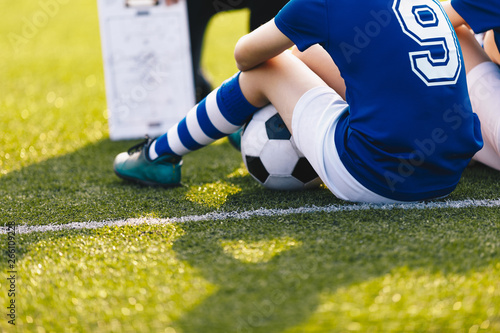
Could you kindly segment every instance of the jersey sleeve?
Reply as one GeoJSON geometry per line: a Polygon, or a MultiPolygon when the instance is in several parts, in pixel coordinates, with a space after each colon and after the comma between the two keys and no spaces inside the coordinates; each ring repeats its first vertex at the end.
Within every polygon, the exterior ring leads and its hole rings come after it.
{"type": "Polygon", "coordinates": [[[293,41],[300,51],[302,51],[315,44],[324,44],[327,40],[329,28],[327,22],[327,5],[325,0],[291,0],[282,9],[275,18],[275,23],[280,31],[293,41]]]}
{"type": "Polygon", "coordinates": [[[454,9],[460,15],[474,31],[475,33],[479,33],[496,28],[500,28],[500,0],[451,0],[451,4],[454,9]]]}

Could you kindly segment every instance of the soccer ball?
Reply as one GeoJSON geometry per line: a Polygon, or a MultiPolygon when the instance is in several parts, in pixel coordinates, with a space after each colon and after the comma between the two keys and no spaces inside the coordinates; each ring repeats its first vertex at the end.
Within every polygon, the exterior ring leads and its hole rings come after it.
{"type": "Polygon", "coordinates": [[[261,184],[267,188],[275,190],[298,190],[314,188],[319,186],[322,182],[310,164],[301,152],[297,148],[294,143],[290,133],[280,116],[272,105],[268,105],[254,114],[252,118],[243,129],[241,136],[241,151],[244,163],[251,176],[261,184]]]}

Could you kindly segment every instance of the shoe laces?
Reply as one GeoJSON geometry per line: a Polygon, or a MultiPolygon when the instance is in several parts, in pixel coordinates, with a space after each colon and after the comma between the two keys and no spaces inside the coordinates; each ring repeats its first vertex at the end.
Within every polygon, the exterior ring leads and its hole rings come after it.
{"type": "Polygon", "coordinates": [[[141,142],[135,145],[128,150],[128,154],[131,155],[138,151],[141,151],[143,147],[149,145],[152,140],[148,135],[146,135],[144,140],[141,142]]]}

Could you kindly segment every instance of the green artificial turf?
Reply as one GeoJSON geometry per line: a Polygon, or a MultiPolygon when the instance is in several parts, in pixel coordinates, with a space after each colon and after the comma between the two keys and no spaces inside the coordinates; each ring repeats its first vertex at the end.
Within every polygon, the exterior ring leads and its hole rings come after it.
{"type": "MultiPolygon", "coordinates": [[[[301,214],[154,225],[107,227],[103,229],[16,234],[16,327],[8,323],[9,286],[8,235],[0,235],[1,256],[0,301],[4,315],[0,320],[0,332],[166,332],[170,333],[269,332],[500,332],[500,207],[372,210],[301,214]]],[[[240,155],[225,139],[185,157],[182,186],[166,190],[126,184],[112,173],[113,156],[137,142],[113,142],[108,139],[107,116],[96,3],[92,0],[38,2],[1,2],[0,75],[0,220],[1,224],[42,225],[76,222],[179,217],[216,212],[242,212],[255,209],[346,205],[324,188],[303,192],[277,192],[263,189],[245,171],[240,155]],[[48,19],[29,31],[29,23],[38,18],[48,2],[54,6],[48,19]]],[[[237,71],[232,58],[233,45],[246,29],[249,12],[239,11],[218,16],[209,29],[203,64],[215,86],[237,71]]],[[[456,191],[447,200],[498,199],[500,192],[499,172],[477,165],[467,169],[456,191]]]]}
{"type": "Polygon", "coordinates": [[[259,218],[153,226],[106,228],[95,231],[61,232],[18,236],[18,271],[23,273],[18,281],[19,329],[36,332],[36,327],[44,327],[47,331],[124,332],[164,332],[170,326],[172,332],[469,332],[475,328],[492,332],[500,330],[500,281],[498,215],[481,208],[474,214],[451,210],[429,212],[381,211],[362,213],[317,214],[259,218]]]}

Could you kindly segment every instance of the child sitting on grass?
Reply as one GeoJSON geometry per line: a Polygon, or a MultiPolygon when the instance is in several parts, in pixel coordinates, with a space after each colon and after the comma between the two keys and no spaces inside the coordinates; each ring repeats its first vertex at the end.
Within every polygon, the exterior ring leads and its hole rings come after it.
{"type": "Polygon", "coordinates": [[[479,122],[468,100],[464,65],[457,38],[438,0],[291,0],[274,19],[240,39],[235,48],[235,58],[240,72],[225,82],[187,113],[186,117],[157,139],[147,141],[135,151],[118,155],[115,159],[114,170],[119,177],[146,185],[172,186],[180,183],[181,157],[237,130],[260,108],[270,103],[275,106],[293,136],[295,143],[333,194],[343,200],[376,203],[419,201],[446,196],[455,189],[463,171],[482,144],[479,122]],[[294,45],[303,52],[319,43],[336,66],[330,68],[338,83],[326,82],[302,61],[287,50],[294,45]],[[338,87],[336,91],[328,85],[338,87]]]}

